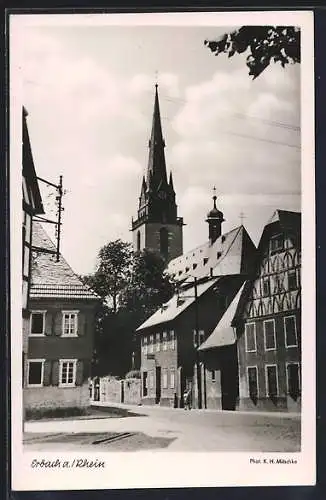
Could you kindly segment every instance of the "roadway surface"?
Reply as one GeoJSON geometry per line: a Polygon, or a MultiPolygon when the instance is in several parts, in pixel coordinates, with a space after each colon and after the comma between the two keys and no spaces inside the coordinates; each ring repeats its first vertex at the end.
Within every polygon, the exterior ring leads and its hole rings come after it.
{"type": "Polygon", "coordinates": [[[30,421],[24,424],[24,443],[26,451],[68,450],[111,451],[142,451],[156,449],[170,451],[202,451],[275,452],[300,452],[301,428],[301,420],[298,414],[278,413],[225,412],[209,410],[190,410],[155,407],[119,405],[115,403],[102,405],[98,403],[94,409],[93,414],[87,417],[59,420],[30,421]],[[113,416],[110,407],[115,407],[113,416]]]}

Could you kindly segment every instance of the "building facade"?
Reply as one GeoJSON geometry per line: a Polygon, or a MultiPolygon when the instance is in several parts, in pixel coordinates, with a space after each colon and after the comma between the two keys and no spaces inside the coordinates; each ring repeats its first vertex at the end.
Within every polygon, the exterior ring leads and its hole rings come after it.
{"type": "Polygon", "coordinates": [[[30,316],[29,303],[31,272],[31,252],[32,238],[33,216],[45,213],[44,209],[34,165],[26,119],[28,114],[25,108],[23,108],[22,115],[22,186],[23,200],[22,207],[23,211],[22,230],[22,375],[23,387],[26,383],[27,367],[28,333],[30,316]]]}
{"type": "Polygon", "coordinates": [[[41,248],[40,253],[33,252],[32,269],[32,281],[30,295],[30,316],[28,331],[27,369],[24,401],[26,409],[44,409],[64,407],[86,407],[89,403],[89,393],[88,380],[90,372],[93,350],[93,341],[95,326],[95,319],[99,297],[89,287],[84,284],[72,270],[63,257],[57,262],[54,255],[45,252],[56,249],[39,222],[34,224],[33,231],[33,247],[41,248]]]}
{"type": "Polygon", "coordinates": [[[176,196],[171,172],[168,180],[167,174],[164,149],[165,147],[165,142],[163,138],[158,95],[158,87],[156,84],[151,136],[149,143],[149,156],[146,177],[143,177],[139,202],[137,218],[132,221],[133,245],[134,251],[138,252],[144,249],[159,253],[167,263],[172,259],[182,254],[183,244],[183,219],[177,216],[176,196]]]}
{"type": "Polygon", "coordinates": [[[300,213],[277,210],[264,229],[257,251],[257,261],[254,278],[246,283],[234,322],[237,327],[239,371],[239,384],[240,408],[255,409],[300,411],[301,401],[301,217],[300,213]]]}
{"type": "MultiPolygon", "coordinates": [[[[251,275],[255,254],[255,247],[243,226],[221,235],[221,225],[223,221],[223,215],[216,207],[216,197],[214,196],[214,207],[207,217],[209,228],[209,239],[205,244],[171,261],[168,266],[168,271],[178,283],[177,291],[170,301],[165,304],[140,326],[136,331],[141,338],[141,358],[142,402],[146,404],[157,404],[173,406],[182,406],[184,389],[191,388],[193,405],[200,408],[208,407],[207,387],[206,382],[208,370],[198,348],[210,337],[233,302],[244,282],[251,275]]],[[[226,386],[230,379],[223,374],[216,385],[220,384],[218,393],[211,398],[210,407],[219,407],[223,404],[227,405],[227,398],[222,402],[221,393],[231,392],[226,386]]],[[[232,366],[232,399],[237,399],[237,371],[232,366]]],[[[230,354],[228,350],[222,357],[225,370],[229,363],[230,354]]],[[[222,367],[218,364],[216,370],[222,367]]],[[[234,352],[232,358],[235,363],[234,352]]]]}

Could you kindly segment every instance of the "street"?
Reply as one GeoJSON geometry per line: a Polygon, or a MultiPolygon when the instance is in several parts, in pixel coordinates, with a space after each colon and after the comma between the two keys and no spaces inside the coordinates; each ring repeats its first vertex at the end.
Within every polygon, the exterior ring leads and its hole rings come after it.
{"type": "Polygon", "coordinates": [[[98,403],[93,408],[93,414],[88,417],[60,420],[31,421],[24,424],[24,444],[26,450],[88,450],[101,449],[101,451],[141,451],[157,449],[163,451],[182,451],[287,452],[300,452],[301,428],[301,420],[299,414],[235,412],[207,410],[190,410],[144,406],[129,406],[111,403],[115,413],[113,417],[109,406],[98,403]],[[122,416],[116,415],[120,411],[122,416]]]}

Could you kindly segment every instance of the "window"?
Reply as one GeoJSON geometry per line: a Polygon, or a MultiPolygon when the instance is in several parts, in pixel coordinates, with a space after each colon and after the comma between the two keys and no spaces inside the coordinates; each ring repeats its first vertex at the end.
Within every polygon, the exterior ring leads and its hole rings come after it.
{"type": "Polygon", "coordinates": [[[141,246],[141,238],[140,231],[138,231],[137,234],[137,250],[139,253],[141,246]]]}
{"type": "Polygon", "coordinates": [[[170,371],[170,388],[173,389],[175,388],[175,371],[176,370],[172,369],[170,371]]]}
{"type": "Polygon", "coordinates": [[[143,345],[144,351],[144,355],[147,355],[148,351],[148,339],[146,335],[143,339],[143,345]]]}
{"type": "Polygon", "coordinates": [[[299,367],[299,363],[288,363],[286,367],[287,378],[287,382],[288,394],[295,400],[297,399],[300,394],[300,380],[299,367]]]}
{"type": "Polygon", "coordinates": [[[257,350],[256,343],[256,327],[255,323],[247,323],[245,326],[245,346],[246,352],[254,352],[257,350]]]}
{"type": "Polygon", "coordinates": [[[78,311],[63,311],[62,314],[62,335],[65,336],[77,336],[78,326],[78,311]]]}
{"type": "Polygon", "coordinates": [[[168,241],[168,232],[166,228],[161,228],[160,231],[160,253],[165,257],[169,256],[168,255],[169,246],[168,241]]]}
{"type": "Polygon", "coordinates": [[[62,386],[75,386],[76,378],[76,370],[77,360],[60,360],[59,363],[59,385],[62,386]]]}
{"type": "Polygon", "coordinates": [[[199,330],[198,333],[198,339],[197,337],[197,333],[195,329],[193,332],[193,343],[195,348],[199,347],[203,342],[204,340],[204,330],[199,330]]]}
{"type": "Polygon", "coordinates": [[[295,316],[287,316],[289,317],[284,317],[284,323],[285,339],[285,343],[286,347],[292,347],[297,346],[297,339],[296,324],[296,320],[295,316]]]}
{"type": "Polygon", "coordinates": [[[267,396],[271,397],[272,398],[277,396],[278,394],[278,389],[277,370],[277,366],[275,365],[266,365],[266,390],[267,396]]]}
{"type": "Polygon", "coordinates": [[[143,397],[146,397],[148,392],[148,387],[147,372],[143,372],[143,397]]]}
{"type": "Polygon", "coordinates": [[[257,366],[253,366],[251,367],[247,367],[248,387],[249,391],[249,395],[251,399],[254,399],[258,397],[258,371],[257,366]]]}
{"type": "Polygon", "coordinates": [[[148,373],[149,377],[149,388],[153,388],[154,386],[154,376],[153,371],[149,371],[148,373]]]}
{"type": "Polygon", "coordinates": [[[162,381],[163,389],[167,389],[168,387],[168,370],[165,368],[163,368],[162,372],[162,376],[163,380],[162,381]]]}
{"type": "Polygon", "coordinates": [[[263,290],[263,296],[269,296],[270,294],[270,282],[269,277],[265,277],[262,282],[263,290]]]}
{"type": "Polygon", "coordinates": [[[215,370],[211,370],[211,381],[213,382],[217,381],[216,380],[215,370]]]}
{"type": "Polygon", "coordinates": [[[156,352],[159,352],[160,350],[160,333],[157,333],[156,336],[156,352]]]}
{"type": "Polygon", "coordinates": [[[174,330],[171,330],[170,333],[170,346],[171,350],[174,350],[175,348],[175,334],[174,330]]]}
{"type": "Polygon", "coordinates": [[[163,332],[163,351],[166,351],[167,349],[167,332],[165,332],[167,331],[163,332]]]}
{"type": "Polygon", "coordinates": [[[150,335],[149,342],[149,351],[147,352],[152,353],[154,352],[154,335],[150,335]]]}
{"type": "Polygon", "coordinates": [[[293,290],[297,289],[297,279],[296,270],[289,270],[288,273],[288,290],[293,290]]]}
{"type": "Polygon", "coordinates": [[[28,361],[28,386],[33,387],[40,386],[44,385],[43,384],[44,360],[32,360],[28,361]]]}
{"type": "Polygon", "coordinates": [[[41,336],[43,336],[45,331],[45,317],[46,311],[32,311],[30,321],[30,335],[41,336]]]}
{"type": "Polygon", "coordinates": [[[271,253],[278,252],[276,251],[281,251],[284,247],[284,239],[282,234],[278,234],[278,235],[273,236],[270,241],[270,249],[271,253]]]}
{"type": "Polygon", "coordinates": [[[197,263],[194,263],[192,267],[193,270],[197,268],[197,263]]]}
{"type": "Polygon", "coordinates": [[[203,264],[206,265],[208,261],[208,258],[204,258],[203,260],[203,264]]]}
{"type": "Polygon", "coordinates": [[[275,323],[273,319],[271,320],[265,320],[264,323],[264,332],[265,350],[273,350],[276,348],[275,329],[275,323]]]}

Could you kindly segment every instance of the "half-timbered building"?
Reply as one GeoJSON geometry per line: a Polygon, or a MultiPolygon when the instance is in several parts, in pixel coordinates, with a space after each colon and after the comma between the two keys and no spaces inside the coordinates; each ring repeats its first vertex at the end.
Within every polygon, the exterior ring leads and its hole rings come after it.
{"type": "Polygon", "coordinates": [[[246,282],[233,323],[237,327],[239,374],[239,408],[272,410],[277,409],[297,411],[300,407],[301,392],[301,213],[277,210],[263,230],[257,253],[257,262],[253,279],[246,282]]]}

